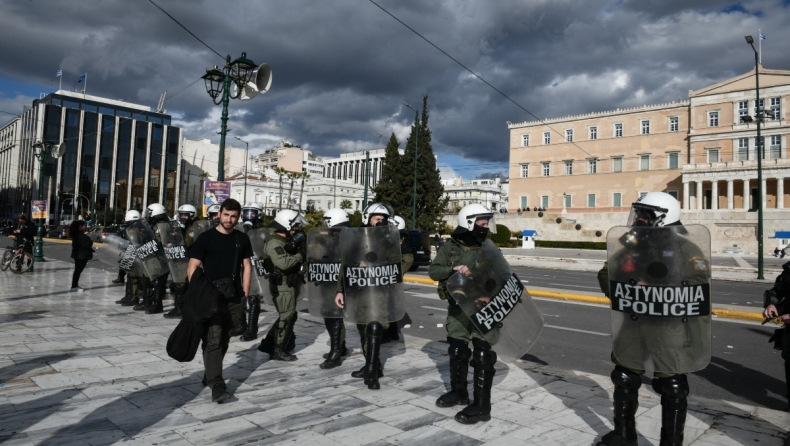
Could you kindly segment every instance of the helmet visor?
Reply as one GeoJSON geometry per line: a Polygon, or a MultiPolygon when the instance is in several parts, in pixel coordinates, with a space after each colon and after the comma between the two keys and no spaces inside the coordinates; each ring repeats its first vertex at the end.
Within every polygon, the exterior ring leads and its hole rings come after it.
{"type": "Polygon", "coordinates": [[[258,219],[260,214],[259,210],[253,209],[243,209],[242,212],[242,220],[246,222],[247,221],[254,221],[258,219]]]}
{"type": "Polygon", "coordinates": [[[666,214],[667,210],[656,206],[639,203],[638,202],[632,204],[632,205],[627,224],[629,226],[641,226],[645,227],[662,226],[664,217],[666,214]]]}
{"type": "Polygon", "coordinates": [[[474,220],[474,225],[481,226],[482,227],[485,221],[488,225],[489,232],[496,235],[496,228],[495,217],[493,213],[487,213],[485,214],[481,214],[473,216],[474,220]]]}

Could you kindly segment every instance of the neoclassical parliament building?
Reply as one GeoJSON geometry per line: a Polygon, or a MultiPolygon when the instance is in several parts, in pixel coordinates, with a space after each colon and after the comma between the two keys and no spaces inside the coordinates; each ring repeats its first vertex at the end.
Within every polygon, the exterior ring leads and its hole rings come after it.
{"type": "MultiPolygon", "coordinates": [[[[527,208],[542,207],[553,213],[589,215],[599,213],[614,215],[609,220],[626,220],[615,215],[628,212],[631,204],[642,194],[652,191],[664,191],[677,197],[683,208],[683,220],[705,224],[721,239],[720,247],[741,238],[748,246],[756,219],[753,211],[761,198],[766,217],[766,236],[773,230],[790,230],[790,223],[784,211],[790,194],[784,183],[790,178],[790,160],[787,153],[787,136],[790,131],[787,120],[786,103],[790,94],[790,71],[769,69],[759,66],[759,104],[756,103],[755,70],[689,93],[688,100],[529,122],[508,124],[510,135],[510,187],[508,209],[512,212],[527,208]],[[759,197],[757,179],[757,126],[755,118],[758,107],[764,111],[761,133],[763,144],[762,175],[763,196],[759,197]]],[[[770,241],[766,241],[766,248],[774,249],[770,241]]]]}

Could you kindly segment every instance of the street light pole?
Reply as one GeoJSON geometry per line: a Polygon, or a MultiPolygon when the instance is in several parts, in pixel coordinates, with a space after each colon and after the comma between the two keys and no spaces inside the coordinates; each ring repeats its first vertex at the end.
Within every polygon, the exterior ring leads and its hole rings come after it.
{"type": "Polygon", "coordinates": [[[415,143],[414,166],[413,193],[412,226],[412,230],[416,230],[416,199],[417,177],[417,162],[419,146],[419,133],[420,129],[419,116],[419,112],[407,103],[405,101],[403,104],[415,112],[415,143]]]}
{"type": "MultiPolygon", "coordinates": [[[[43,200],[43,172],[44,162],[52,150],[53,146],[44,142],[40,142],[33,145],[38,149],[35,154],[39,161],[38,195],[38,200],[43,200]]],[[[38,222],[37,235],[34,248],[34,262],[45,262],[43,254],[43,219],[39,217],[38,222]]],[[[49,214],[49,208],[45,213],[49,214]]]]}
{"type": "Polygon", "coordinates": [[[757,199],[758,219],[758,272],[757,279],[764,279],[763,233],[763,194],[761,161],[764,153],[764,145],[761,139],[761,123],[763,116],[763,112],[760,106],[759,85],[759,54],[753,45],[754,40],[751,35],[744,37],[753,50],[755,55],[756,102],[755,103],[755,118],[757,122],[757,134],[756,138],[757,154],[757,175],[758,195],[757,199]]]}
{"type": "Polygon", "coordinates": [[[118,193],[118,186],[120,186],[120,183],[115,183],[114,205],[113,220],[113,224],[117,224],[117,219],[118,193]]]}
{"type": "Polygon", "coordinates": [[[364,186],[363,209],[367,207],[368,201],[368,197],[369,179],[370,171],[369,167],[370,163],[369,151],[366,151],[365,174],[364,186]]]}
{"type": "Polygon", "coordinates": [[[237,136],[234,138],[238,140],[241,142],[245,143],[246,147],[245,155],[244,178],[244,199],[243,197],[244,202],[243,205],[246,205],[247,201],[246,202],[247,182],[247,169],[249,153],[249,146],[248,142],[243,140],[237,136]]]}

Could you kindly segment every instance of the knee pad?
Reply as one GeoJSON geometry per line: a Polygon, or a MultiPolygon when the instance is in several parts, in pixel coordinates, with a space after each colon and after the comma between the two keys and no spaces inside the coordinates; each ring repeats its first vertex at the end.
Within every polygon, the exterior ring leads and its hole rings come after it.
{"type": "Polygon", "coordinates": [[[491,350],[491,344],[484,340],[473,338],[472,341],[475,351],[480,350],[491,350]]]}
{"type": "Polygon", "coordinates": [[[376,337],[383,336],[383,327],[381,323],[373,321],[366,325],[366,332],[367,336],[376,337]]]}
{"type": "Polygon", "coordinates": [[[453,338],[447,337],[449,344],[448,353],[451,360],[467,361],[471,355],[471,351],[468,347],[467,343],[463,341],[453,338]]]}
{"type": "Polygon", "coordinates": [[[677,400],[684,399],[688,396],[690,391],[686,375],[676,375],[666,378],[657,378],[653,379],[652,384],[653,389],[663,397],[665,397],[677,400]]]}
{"type": "Polygon", "coordinates": [[[635,373],[628,369],[617,365],[610,375],[612,382],[617,389],[625,391],[625,393],[635,393],[642,385],[641,377],[639,374],[635,373]]]}
{"type": "Polygon", "coordinates": [[[479,367],[483,370],[494,370],[494,364],[496,363],[497,357],[496,353],[491,350],[484,350],[475,348],[473,355],[474,355],[475,367],[479,367]]]}

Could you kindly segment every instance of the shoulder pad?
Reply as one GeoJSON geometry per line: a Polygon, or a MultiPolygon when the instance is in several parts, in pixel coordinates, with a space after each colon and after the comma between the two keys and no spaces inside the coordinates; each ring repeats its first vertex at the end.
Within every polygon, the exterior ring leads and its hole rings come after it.
{"type": "Polygon", "coordinates": [[[275,247],[275,252],[280,255],[285,255],[285,251],[283,247],[282,246],[279,246],[275,247]]]}

